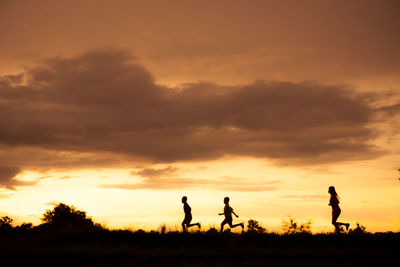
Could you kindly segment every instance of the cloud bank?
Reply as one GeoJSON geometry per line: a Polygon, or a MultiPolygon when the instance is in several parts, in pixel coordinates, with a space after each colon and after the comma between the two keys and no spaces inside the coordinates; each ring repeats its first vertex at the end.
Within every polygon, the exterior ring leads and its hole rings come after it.
{"type": "MultiPolygon", "coordinates": [[[[19,162],[19,167],[24,168],[20,153],[14,152],[23,147],[34,151],[38,157],[47,153],[56,156],[57,164],[50,156],[46,160],[36,161],[25,154],[26,163],[54,167],[61,165],[74,166],[71,153],[88,154],[87,161],[90,166],[90,154],[94,157],[92,164],[101,164],[101,155],[106,155],[103,160],[110,159],[110,155],[115,155],[114,160],[161,162],[198,161],[216,159],[228,155],[266,158],[280,164],[310,164],[327,163],[346,160],[358,160],[376,157],[382,152],[371,143],[378,135],[369,125],[377,111],[369,103],[370,99],[356,93],[345,86],[328,86],[313,82],[277,82],[257,81],[251,84],[227,86],[202,82],[190,83],[175,87],[158,85],[151,73],[137,63],[127,52],[119,50],[93,50],[72,58],[51,58],[34,67],[28,68],[24,73],[0,77],[0,156],[7,162],[19,162]]],[[[393,112],[399,108],[394,106],[387,111],[393,112]]],[[[5,178],[14,175],[5,171],[5,178]]],[[[77,159],[76,166],[83,164],[77,159]]]]}

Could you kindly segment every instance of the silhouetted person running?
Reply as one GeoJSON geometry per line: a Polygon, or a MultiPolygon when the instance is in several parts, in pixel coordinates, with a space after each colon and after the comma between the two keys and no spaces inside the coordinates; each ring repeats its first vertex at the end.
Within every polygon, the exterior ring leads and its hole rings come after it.
{"type": "Polygon", "coordinates": [[[225,215],[225,219],[222,222],[220,231],[222,234],[224,225],[227,224],[231,227],[229,228],[234,228],[238,226],[241,226],[243,230],[244,229],[244,225],[243,223],[235,224],[233,226],[232,221],[233,221],[232,216],[232,212],[237,218],[239,217],[233,210],[229,205],[229,197],[225,197],[224,200],[225,208],[224,206],[224,211],[223,213],[219,213],[219,215],[225,215]]]}
{"type": "Polygon", "coordinates": [[[182,203],[184,204],[183,207],[185,215],[184,219],[182,223],[183,232],[187,232],[187,228],[194,226],[198,226],[200,230],[201,226],[201,224],[199,223],[190,224],[190,223],[192,219],[191,208],[188,204],[187,201],[187,197],[185,196],[183,197],[182,198],[182,203]]]}
{"type": "Polygon", "coordinates": [[[341,232],[341,230],[340,226],[344,225],[346,228],[347,231],[348,229],[350,224],[348,223],[337,222],[337,220],[341,212],[341,210],[339,206],[339,198],[337,194],[334,186],[330,186],[328,192],[331,196],[330,199],[329,204],[332,208],[332,224],[334,225],[336,234],[341,232]]]}

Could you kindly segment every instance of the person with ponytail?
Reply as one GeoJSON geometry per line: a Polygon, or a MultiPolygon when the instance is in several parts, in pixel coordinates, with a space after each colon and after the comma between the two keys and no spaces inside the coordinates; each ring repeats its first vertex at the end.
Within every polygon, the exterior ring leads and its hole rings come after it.
{"type": "Polygon", "coordinates": [[[329,204],[332,208],[332,224],[334,225],[336,234],[337,233],[340,233],[342,229],[341,228],[342,224],[343,225],[347,228],[345,229],[348,230],[350,225],[349,223],[336,222],[341,212],[341,210],[339,206],[339,198],[338,194],[337,194],[334,186],[330,186],[328,192],[331,196],[330,199],[329,204]]]}

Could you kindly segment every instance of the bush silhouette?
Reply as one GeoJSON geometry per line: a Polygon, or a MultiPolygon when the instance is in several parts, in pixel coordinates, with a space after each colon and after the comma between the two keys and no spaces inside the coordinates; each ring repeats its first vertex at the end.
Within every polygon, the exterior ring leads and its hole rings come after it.
{"type": "Polygon", "coordinates": [[[161,226],[160,224],[159,230],[160,234],[166,234],[167,230],[167,225],[166,224],[162,224],[161,226]]]}
{"type": "Polygon", "coordinates": [[[310,220],[305,223],[301,224],[298,224],[295,220],[294,218],[289,217],[289,219],[288,221],[282,220],[282,226],[285,234],[289,234],[304,233],[310,234],[311,232],[311,222],[310,220]]]}
{"type": "Polygon", "coordinates": [[[265,228],[260,225],[258,221],[251,219],[249,220],[248,221],[248,227],[247,225],[248,231],[246,232],[255,233],[263,233],[267,230],[265,228]]]}
{"type": "Polygon", "coordinates": [[[7,216],[2,216],[4,217],[0,218],[0,230],[3,231],[7,231],[12,229],[13,228],[12,225],[13,219],[11,219],[11,218],[7,216]]]}
{"type": "Polygon", "coordinates": [[[95,224],[92,219],[86,216],[86,212],[78,210],[73,206],[69,206],[63,203],[56,205],[53,210],[47,210],[43,215],[42,222],[43,220],[43,225],[46,225],[54,229],[66,229],[64,228],[79,230],[77,229],[82,229],[101,228],[99,224],[95,224]]]}
{"type": "Polygon", "coordinates": [[[219,234],[219,232],[216,228],[212,227],[210,229],[206,231],[206,234],[213,235],[219,234]]]}
{"type": "Polygon", "coordinates": [[[31,223],[22,223],[22,224],[15,227],[14,229],[17,231],[28,231],[33,229],[33,224],[31,223]]]}
{"type": "Polygon", "coordinates": [[[362,225],[358,222],[356,223],[357,227],[355,229],[351,229],[349,230],[349,234],[358,235],[368,234],[370,232],[366,231],[366,227],[362,225]]]}
{"type": "Polygon", "coordinates": [[[225,235],[229,235],[233,234],[230,228],[228,228],[224,230],[223,233],[225,235]]]}

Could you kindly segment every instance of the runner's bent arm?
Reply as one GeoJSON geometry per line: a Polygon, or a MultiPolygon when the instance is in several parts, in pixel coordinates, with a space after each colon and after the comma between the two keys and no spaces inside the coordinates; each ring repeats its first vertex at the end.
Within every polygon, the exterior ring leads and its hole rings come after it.
{"type": "Polygon", "coordinates": [[[238,218],[239,216],[232,210],[234,209],[231,210],[234,215],[238,218]]]}

